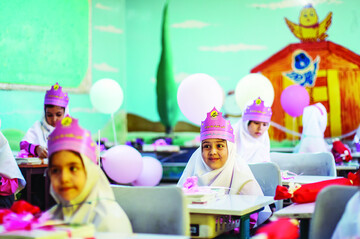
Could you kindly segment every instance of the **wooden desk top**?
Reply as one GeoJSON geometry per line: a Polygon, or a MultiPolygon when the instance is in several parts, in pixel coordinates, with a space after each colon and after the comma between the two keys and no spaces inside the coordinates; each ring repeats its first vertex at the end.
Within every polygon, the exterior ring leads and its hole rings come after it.
{"type": "Polygon", "coordinates": [[[48,164],[19,164],[18,167],[21,168],[47,168],[48,166],[48,164]]]}

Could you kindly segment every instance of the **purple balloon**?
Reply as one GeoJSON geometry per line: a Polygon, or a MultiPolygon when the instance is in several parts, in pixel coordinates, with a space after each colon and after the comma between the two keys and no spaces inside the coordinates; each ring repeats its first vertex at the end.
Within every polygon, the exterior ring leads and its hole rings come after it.
{"type": "Polygon", "coordinates": [[[303,114],[303,109],[307,106],[308,106],[310,102],[310,98],[308,93],[306,89],[303,87],[299,85],[292,85],[283,90],[283,91],[281,95],[281,99],[280,99],[282,107],[286,113],[293,117],[297,117],[303,114]]]}
{"type": "Polygon", "coordinates": [[[142,170],[143,166],[143,160],[141,154],[134,148],[130,146],[124,145],[117,145],[107,150],[102,158],[102,164],[105,172],[110,178],[118,183],[125,184],[133,182],[134,180],[138,178],[142,170]]]}
{"type": "Polygon", "coordinates": [[[161,164],[160,161],[155,158],[147,156],[143,156],[143,166],[142,171],[139,177],[133,182],[132,181],[132,185],[137,186],[154,186],[158,185],[162,177],[163,169],[161,164]]]}

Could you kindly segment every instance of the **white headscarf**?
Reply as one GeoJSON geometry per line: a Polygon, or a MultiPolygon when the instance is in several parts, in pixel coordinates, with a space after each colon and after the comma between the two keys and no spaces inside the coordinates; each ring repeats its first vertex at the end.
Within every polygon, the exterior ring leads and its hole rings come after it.
{"type": "Polygon", "coordinates": [[[330,146],[326,142],[324,138],[324,133],[326,129],[327,121],[327,113],[326,109],[323,104],[319,103],[314,104],[316,105],[311,105],[304,108],[303,117],[302,119],[303,123],[303,127],[301,139],[299,145],[295,148],[294,152],[302,153],[311,152],[326,152],[330,151],[330,146]]]}
{"type": "Polygon", "coordinates": [[[234,125],[235,140],[237,151],[241,158],[245,160],[245,162],[250,163],[270,162],[270,141],[268,131],[264,132],[264,134],[257,138],[251,136],[248,129],[248,125],[249,121],[243,121],[241,118],[235,126],[234,125]]]}
{"type": "Polygon", "coordinates": [[[130,234],[132,233],[132,227],[127,216],[120,206],[115,200],[114,194],[106,177],[99,166],[95,165],[89,158],[82,154],[81,155],[86,172],[87,178],[83,191],[76,198],[70,201],[66,201],[56,193],[51,185],[50,191],[57,204],[49,210],[49,213],[53,215],[53,218],[63,220],[68,223],[91,223],[95,225],[96,231],[103,232],[116,232],[130,234]]]}
{"type": "Polygon", "coordinates": [[[338,223],[332,236],[332,239],[359,238],[360,236],[360,191],[353,196],[351,198],[348,202],[346,206],[345,210],[339,222],[338,223]]]}
{"type": "Polygon", "coordinates": [[[0,132],[0,176],[3,176],[7,178],[12,179],[17,178],[18,180],[18,185],[19,185],[15,193],[19,192],[21,190],[25,187],[26,183],[26,182],[16,162],[8,142],[4,135],[0,132]]]}
{"type": "MultiPolygon", "coordinates": [[[[52,126],[47,123],[45,114],[40,121],[36,121],[31,128],[27,131],[25,135],[21,141],[26,141],[31,144],[38,145],[43,146],[41,147],[47,148],[47,146],[48,136],[51,134],[55,127],[52,126]]],[[[69,109],[68,105],[65,109],[64,116],[68,115],[69,113],[69,109]]]]}
{"type": "Polygon", "coordinates": [[[356,133],[354,137],[354,141],[355,143],[359,143],[360,141],[360,125],[356,131],[356,133]]]}
{"type": "Polygon", "coordinates": [[[198,186],[217,186],[230,188],[230,194],[262,195],[263,195],[261,188],[255,179],[247,163],[236,154],[236,148],[234,144],[228,141],[227,140],[228,154],[228,158],[223,167],[213,170],[205,163],[202,157],[202,151],[201,146],[195,151],[189,160],[183,173],[177,185],[182,187],[187,178],[193,176],[198,176],[198,186]]]}

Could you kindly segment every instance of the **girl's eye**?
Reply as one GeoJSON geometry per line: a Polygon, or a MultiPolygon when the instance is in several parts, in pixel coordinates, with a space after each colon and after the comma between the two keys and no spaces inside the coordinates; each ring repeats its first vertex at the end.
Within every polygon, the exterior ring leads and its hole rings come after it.
{"type": "Polygon", "coordinates": [[[78,171],[78,168],[74,166],[71,166],[70,169],[71,172],[74,172],[78,171]]]}
{"type": "Polygon", "coordinates": [[[223,148],[225,146],[222,144],[218,144],[218,148],[223,148]]]}
{"type": "Polygon", "coordinates": [[[61,117],[63,115],[60,113],[55,114],[58,116],[56,117],[61,117]]]}
{"type": "Polygon", "coordinates": [[[54,175],[59,173],[60,171],[60,170],[56,168],[52,168],[49,170],[50,174],[54,175]]]}

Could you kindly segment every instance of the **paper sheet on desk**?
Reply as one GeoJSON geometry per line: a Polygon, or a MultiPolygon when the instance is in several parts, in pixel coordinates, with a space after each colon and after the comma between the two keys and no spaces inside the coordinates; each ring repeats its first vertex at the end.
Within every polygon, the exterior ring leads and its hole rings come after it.
{"type": "Polygon", "coordinates": [[[21,164],[28,164],[35,165],[44,164],[48,164],[48,160],[47,158],[43,159],[37,158],[38,157],[22,158],[17,157],[15,158],[18,165],[21,164]]]}

